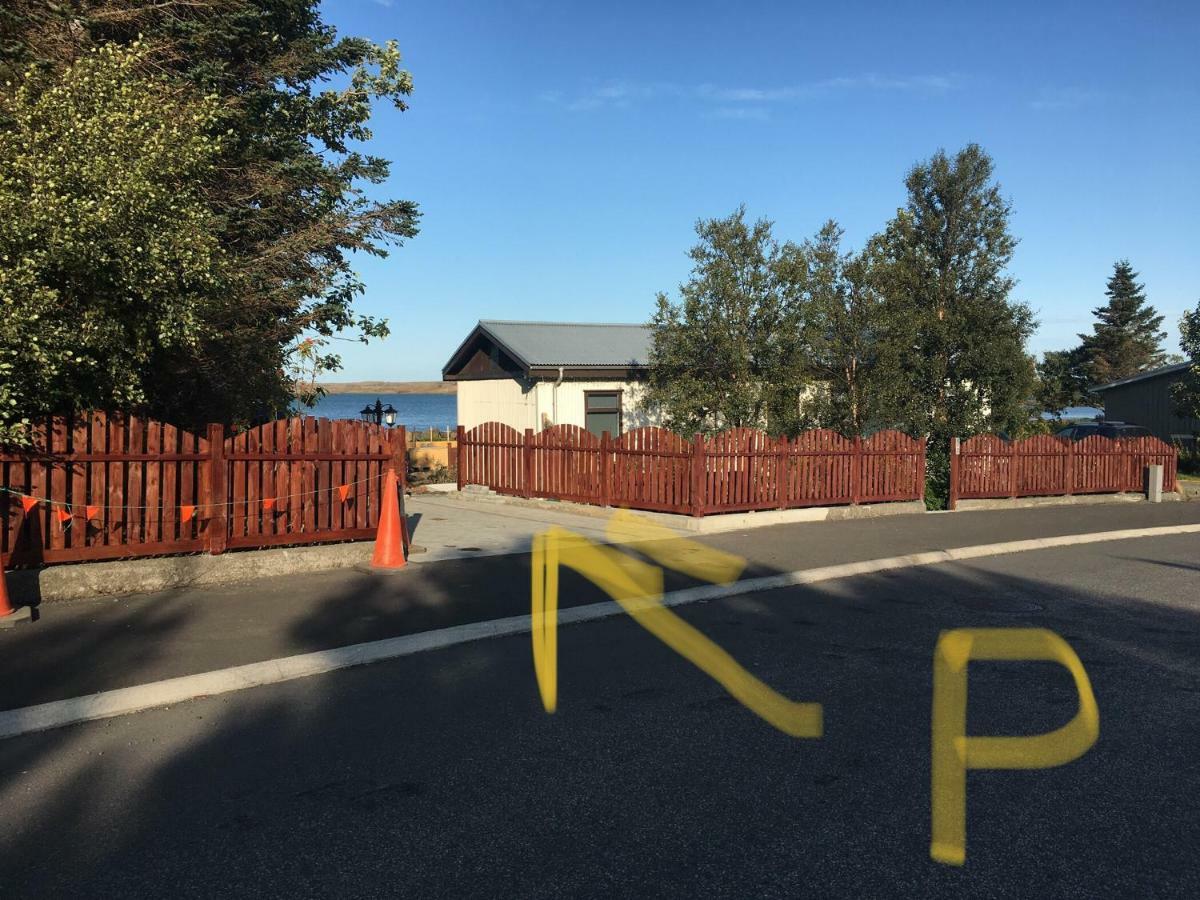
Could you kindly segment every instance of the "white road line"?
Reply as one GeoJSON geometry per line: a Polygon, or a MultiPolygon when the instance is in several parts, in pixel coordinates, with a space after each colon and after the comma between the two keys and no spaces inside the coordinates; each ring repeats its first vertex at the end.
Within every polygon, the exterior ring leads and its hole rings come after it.
{"type": "MultiPolygon", "coordinates": [[[[194,699],[283,682],[479,640],[529,632],[531,624],[527,614],[275,659],[0,712],[0,739],[83,722],[128,714],[194,699]]],[[[667,593],[662,600],[670,606],[888,571],[1046,549],[1132,539],[1200,533],[1200,523],[1051,537],[946,549],[801,570],[742,581],[729,586],[708,585],[667,593]]],[[[562,625],[598,620],[622,613],[617,603],[603,602],[559,610],[559,621],[562,625]]]]}

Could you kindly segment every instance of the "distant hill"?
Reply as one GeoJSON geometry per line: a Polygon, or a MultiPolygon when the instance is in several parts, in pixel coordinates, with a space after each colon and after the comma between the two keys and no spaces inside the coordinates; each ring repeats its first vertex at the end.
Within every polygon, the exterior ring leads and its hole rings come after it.
{"type": "Polygon", "coordinates": [[[328,394],[348,394],[357,393],[382,395],[387,394],[437,394],[452,395],[456,393],[456,382],[430,381],[400,382],[372,381],[360,381],[358,382],[340,382],[328,383],[321,385],[328,394]]]}

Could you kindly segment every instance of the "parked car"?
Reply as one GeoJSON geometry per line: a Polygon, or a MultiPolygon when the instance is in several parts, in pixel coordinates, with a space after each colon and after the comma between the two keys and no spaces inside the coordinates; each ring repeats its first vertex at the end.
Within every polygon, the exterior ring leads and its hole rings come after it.
{"type": "Polygon", "coordinates": [[[1075,440],[1080,440],[1087,437],[1098,436],[1113,438],[1132,438],[1153,436],[1147,427],[1121,422],[1103,422],[1078,424],[1066,427],[1057,432],[1055,436],[1075,440]]]}

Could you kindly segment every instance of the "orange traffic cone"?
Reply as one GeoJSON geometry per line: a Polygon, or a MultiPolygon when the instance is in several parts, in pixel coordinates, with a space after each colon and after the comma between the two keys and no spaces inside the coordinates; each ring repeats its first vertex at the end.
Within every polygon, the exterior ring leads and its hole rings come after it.
{"type": "Polygon", "coordinates": [[[0,617],[8,616],[14,612],[9,599],[2,567],[0,569],[0,617]]]}
{"type": "Polygon", "coordinates": [[[10,603],[2,567],[0,567],[0,628],[6,628],[19,622],[26,622],[31,620],[31,610],[27,607],[14,608],[10,603]]]}
{"type": "Polygon", "coordinates": [[[394,470],[388,469],[382,496],[382,504],[371,568],[394,570],[406,567],[405,548],[407,541],[407,529],[400,512],[398,479],[394,470]]]}

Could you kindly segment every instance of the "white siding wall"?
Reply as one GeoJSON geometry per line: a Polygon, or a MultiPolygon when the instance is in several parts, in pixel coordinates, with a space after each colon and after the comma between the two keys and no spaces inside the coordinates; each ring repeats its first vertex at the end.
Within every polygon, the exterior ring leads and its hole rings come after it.
{"type": "Polygon", "coordinates": [[[466,380],[457,382],[457,423],[468,429],[487,421],[498,421],[509,425],[522,432],[527,428],[539,429],[534,390],[531,386],[514,379],[496,379],[492,380],[466,380]]]}
{"type": "Polygon", "coordinates": [[[643,386],[638,382],[618,381],[565,381],[556,388],[553,381],[540,381],[526,387],[515,379],[458,381],[457,403],[459,424],[469,429],[485,421],[500,421],[522,431],[527,427],[539,432],[545,424],[570,424],[585,427],[585,392],[622,390],[622,420],[625,431],[646,425],[659,424],[658,418],[647,413],[642,407],[643,386]]]}

